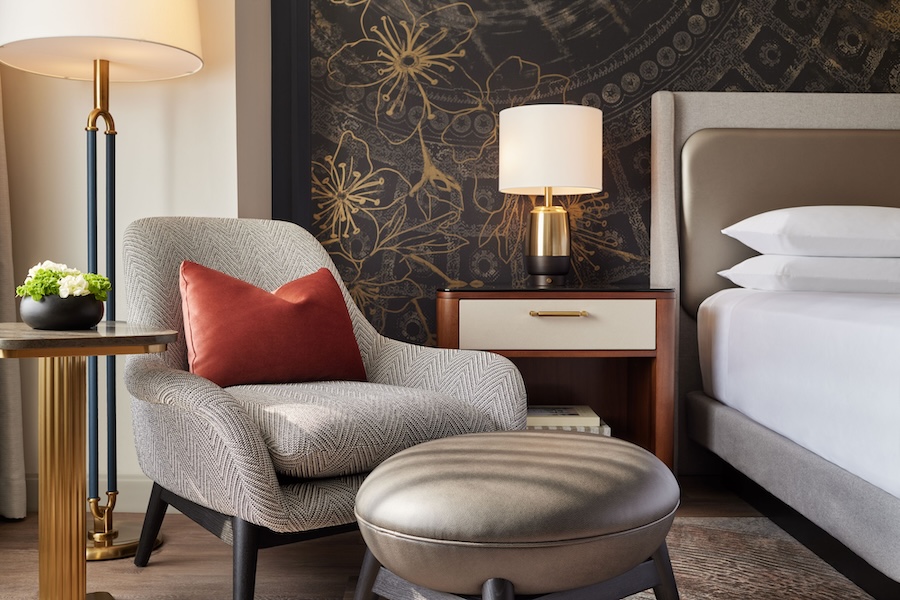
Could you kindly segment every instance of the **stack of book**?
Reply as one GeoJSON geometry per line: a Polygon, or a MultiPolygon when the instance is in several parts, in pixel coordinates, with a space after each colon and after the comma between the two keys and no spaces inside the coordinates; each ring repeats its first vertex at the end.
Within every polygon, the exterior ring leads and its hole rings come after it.
{"type": "Polygon", "coordinates": [[[526,428],[530,430],[557,430],[586,432],[609,436],[611,435],[611,428],[587,405],[530,405],[527,410],[527,417],[526,428]]]}

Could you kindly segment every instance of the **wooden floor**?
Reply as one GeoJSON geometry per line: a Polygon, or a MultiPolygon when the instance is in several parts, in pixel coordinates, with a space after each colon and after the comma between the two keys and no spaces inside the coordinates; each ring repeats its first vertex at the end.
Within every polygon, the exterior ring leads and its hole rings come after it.
{"type": "MultiPolygon", "coordinates": [[[[88,591],[106,590],[119,600],[151,597],[159,600],[181,598],[230,598],[231,582],[231,548],[180,514],[169,514],[165,519],[162,530],[164,544],[153,553],[149,567],[141,569],[134,566],[131,558],[88,563],[88,591]],[[153,590],[153,595],[146,595],[147,590],[153,590]]],[[[365,548],[358,533],[354,532],[328,538],[260,551],[258,571],[257,598],[300,598],[320,600],[342,600],[352,588],[365,548]]],[[[0,521],[0,596],[5,600],[29,600],[37,598],[37,516],[31,515],[22,521],[0,521]]],[[[683,516],[713,516],[726,517],[759,516],[758,512],[714,479],[682,479],[682,502],[678,515],[683,516]]],[[[143,517],[138,514],[116,514],[116,523],[138,525],[143,517]]]]}

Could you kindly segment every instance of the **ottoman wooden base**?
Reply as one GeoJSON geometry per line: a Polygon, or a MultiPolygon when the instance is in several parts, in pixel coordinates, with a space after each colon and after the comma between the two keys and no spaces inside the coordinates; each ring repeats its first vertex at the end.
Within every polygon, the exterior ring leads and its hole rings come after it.
{"type": "MultiPolygon", "coordinates": [[[[540,596],[529,596],[529,600],[561,600],[618,600],[653,587],[657,600],[680,600],[666,545],[664,543],[649,559],[625,573],[607,581],[577,589],[551,593],[540,596]]],[[[379,597],[395,600],[457,600],[465,597],[417,586],[392,573],[380,565],[371,552],[367,550],[353,600],[374,600],[379,597]]],[[[481,596],[482,600],[511,600],[516,597],[514,585],[506,579],[490,579],[483,584],[481,596]]]]}
{"type": "Polygon", "coordinates": [[[401,600],[409,594],[401,590],[432,590],[454,596],[511,597],[516,594],[538,596],[565,593],[566,598],[602,593],[611,599],[653,587],[661,598],[678,598],[664,541],[679,503],[680,490],[670,470],[651,453],[621,440],[588,434],[549,431],[519,432],[462,435],[424,443],[399,453],[379,465],[362,484],[356,499],[356,515],[368,552],[358,588],[358,600],[368,598],[377,580],[380,595],[401,600]]]}

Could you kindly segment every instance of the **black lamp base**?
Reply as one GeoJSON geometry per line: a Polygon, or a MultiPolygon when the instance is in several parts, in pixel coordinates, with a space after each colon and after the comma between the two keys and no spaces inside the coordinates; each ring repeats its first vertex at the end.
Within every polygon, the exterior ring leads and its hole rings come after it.
{"type": "Polygon", "coordinates": [[[525,284],[529,287],[542,288],[565,286],[566,278],[570,268],[570,258],[567,254],[566,256],[525,256],[525,263],[526,271],[530,274],[525,284]]]}
{"type": "Polygon", "coordinates": [[[565,286],[566,282],[566,275],[530,275],[526,280],[526,287],[531,288],[548,288],[565,286]]]}

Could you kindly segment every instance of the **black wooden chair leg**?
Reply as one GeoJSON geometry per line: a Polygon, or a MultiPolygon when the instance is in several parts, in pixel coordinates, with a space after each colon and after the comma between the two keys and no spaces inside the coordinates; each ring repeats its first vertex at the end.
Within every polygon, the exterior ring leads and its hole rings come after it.
{"type": "Polygon", "coordinates": [[[233,516],[232,520],[233,530],[233,600],[253,600],[255,591],[255,584],[259,543],[259,528],[255,525],[233,516]]]}
{"type": "Polygon", "coordinates": [[[494,578],[486,581],[482,587],[482,600],[515,600],[515,595],[514,587],[511,581],[500,578],[494,578]]]}
{"type": "Polygon", "coordinates": [[[134,561],[135,566],[146,567],[158,536],[168,505],[162,498],[162,488],[154,482],[151,493],[134,561]]]}
{"type": "Polygon", "coordinates": [[[659,584],[653,588],[657,600],[678,600],[680,599],[665,540],[662,544],[651,557],[656,568],[659,580],[659,584]]]}

